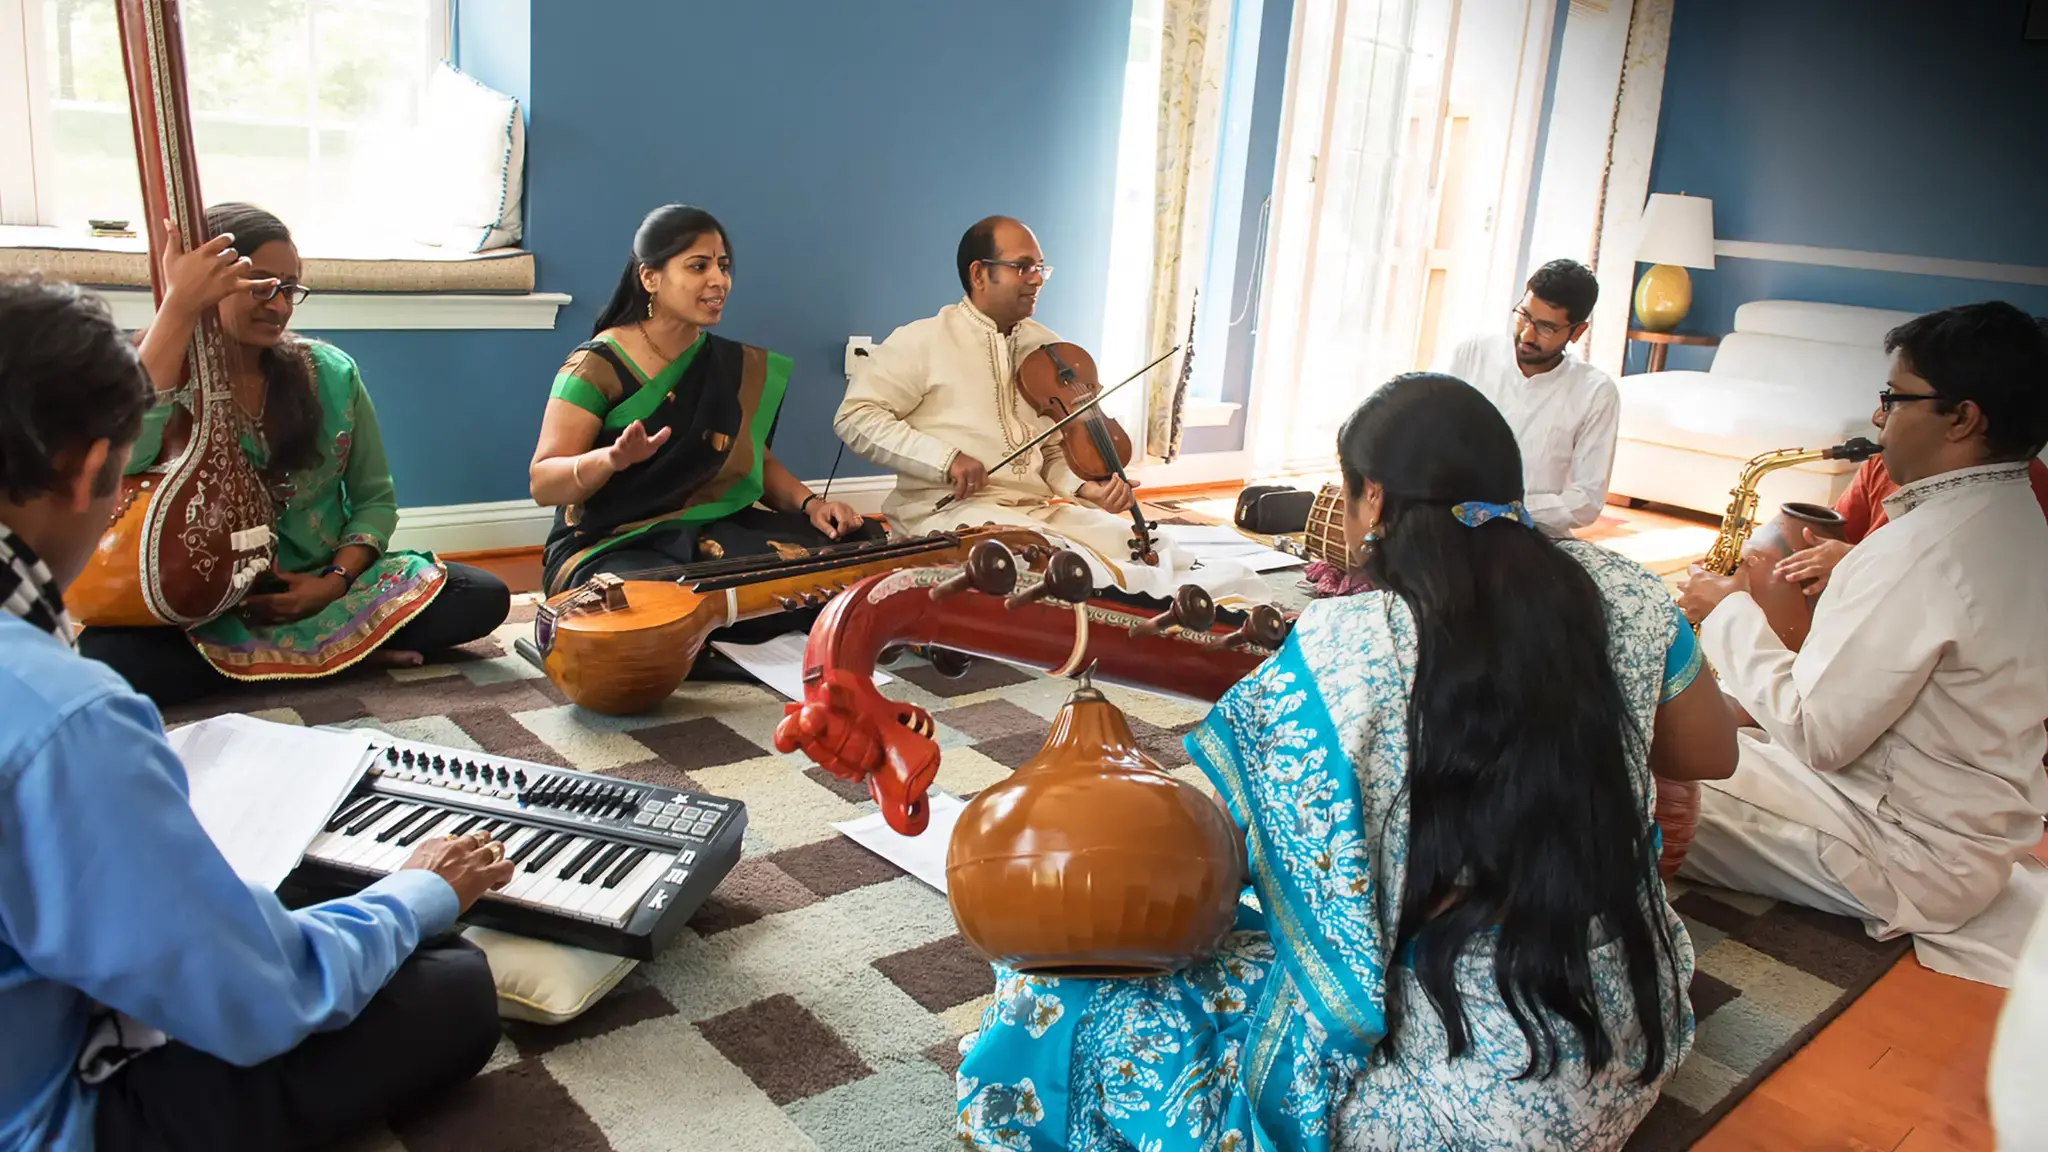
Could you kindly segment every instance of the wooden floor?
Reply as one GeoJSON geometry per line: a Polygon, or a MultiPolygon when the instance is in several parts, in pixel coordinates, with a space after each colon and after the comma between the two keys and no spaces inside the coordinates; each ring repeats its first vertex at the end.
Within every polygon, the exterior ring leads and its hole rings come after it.
{"type": "MultiPolygon", "coordinates": [[[[1985,1076],[1997,1016],[2005,994],[1999,989],[1930,972],[1908,954],[1877,984],[1738,1105],[1695,1147],[1703,1152],[1943,1152],[1990,1152],[1995,1146],[1985,1095],[1985,1076]]],[[[1702,553],[1714,535],[1712,519],[1610,507],[1588,535],[1664,574],[1702,553]]],[[[541,581],[538,549],[450,556],[495,572],[516,591],[533,591],[541,581]]],[[[1177,492],[1173,514],[1226,514],[1231,493],[1219,493],[1198,505],[1177,492]]],[[[2036,851],[2048,863],[2048,837],[2036,851]]]]}

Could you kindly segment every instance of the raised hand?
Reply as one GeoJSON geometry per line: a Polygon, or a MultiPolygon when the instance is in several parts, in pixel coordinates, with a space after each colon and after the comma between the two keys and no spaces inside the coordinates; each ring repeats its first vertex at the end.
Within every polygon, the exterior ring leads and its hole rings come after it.
{"type": "Polygon", "coordinates": [[[251,276],[251,261],[232,247],[234,238],[230,233],[216,237],[190,252],[185,251],[175,224],[167,219],[160,223],[163,238],[161,264],[166,289],[165,306],[183,309],[195,315],[218,304],[236,292],[276,285],[276,279],[251,276]]]}
{"type": "Polygon", "coordinates": [[[609,461],[614,472],[620,471],[649,459],[670,439],[673,428],[665,428],[649,436],[642,421],[636,420],[629,424],[609,448],[609,461]]]}

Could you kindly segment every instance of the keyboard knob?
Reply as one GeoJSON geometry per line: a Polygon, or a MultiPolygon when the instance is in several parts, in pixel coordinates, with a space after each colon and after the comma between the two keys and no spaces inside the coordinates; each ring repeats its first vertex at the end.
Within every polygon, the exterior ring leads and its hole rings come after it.
{"type": "Polygon", "coordinates": [[[409,748],[403,752],[402,759],[403,764],[407,766],[412,766],[415,761],[415,755],[409,748]]]}
{"type": "Polygon", "coordinates": [[[479,770],[477,765],[473,761],[466,764],[466,774],[469,779],[474,780],[478,779],[479,770]]]}
{"type": "Polygon", "coordinates": [[[394,746],[386,749],[385,760],[389,763],[397,763],[399,760],[399,750],[394,746]]]}
{"type": "Polygon", "coordinates": [[[510,774],[508,769],[501,765],[496,770],[496,780],[502,786],[507,784],[510,779],[510,774]]]}
{"type": "Polygon", "coordinates": [[[527,779],[526,775],[522,769],[514,773],[513,777],[515,784],[524,789],[527,783],[527,779]]]}

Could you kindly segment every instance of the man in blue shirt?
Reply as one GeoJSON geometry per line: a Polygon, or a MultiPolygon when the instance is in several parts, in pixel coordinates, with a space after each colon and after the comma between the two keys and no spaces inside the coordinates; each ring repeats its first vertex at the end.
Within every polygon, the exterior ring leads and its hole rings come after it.
{"type": "MultiPolygon", "coordinates": [[[[493,978],[481,953],[447,932],[463,909],[512,875],[499,846],[475,836],[428,841],[401,869],[353,897],[289,912],[270,891],[241,882],[192,814],[183,767],[166,743],[157,711],[103,665],[76,656],[61,591],[83,568],[110,515],[128,450],[152,395],[130,345],[101,300],[68,285],[0,281],[0,1149],[273,1148],[320,1144],[372,1127],[469,1079],[488,1060],[499,1036],[493,978]]],[[[237,259],[228,251],[211,274],[233,291],[237,259]]]]}

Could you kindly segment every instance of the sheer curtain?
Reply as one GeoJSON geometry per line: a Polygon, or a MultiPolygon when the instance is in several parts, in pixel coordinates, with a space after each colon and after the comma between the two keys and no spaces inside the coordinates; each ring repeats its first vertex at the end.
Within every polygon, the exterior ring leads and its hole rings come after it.
{"type": "Polygon", "coordinates": [[[1297,9],[1271,230],[1270,260],[1253,388],[1253,468],[1260,473],[1327,469],[1336,428],[1368,389],[1413,366],[1428,264],[1432,207],[1443,145],[1445,88],[1459,0],[1302,0],[1297,9]]]}
{"type": "MultiPolygon", "coordinates": [[[[1216,164],[1221,145],[1220,120],[1224,72],[1228,60],[1231,0],[1163,0],[1160,51],[1152,284],[1147,328],[1150,347],[1162,350],[1188,337],[1196,291],[1204,274],[1211,229],[1216,164]]],[[[1174,357],[1154,370],[1147,384],[1146,455],[1171,462],[1179,450],[1182,357],[1174,357]]]]}

